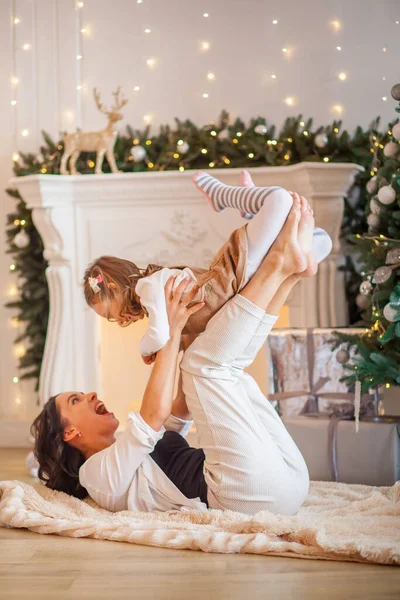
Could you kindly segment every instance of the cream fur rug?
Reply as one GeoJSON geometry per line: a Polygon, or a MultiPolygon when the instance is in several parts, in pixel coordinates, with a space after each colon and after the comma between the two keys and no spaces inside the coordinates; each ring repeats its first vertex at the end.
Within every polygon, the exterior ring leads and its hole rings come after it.
{"type": "Polygon", "coordinates": [[[400,481],[392,487],[382,488],[321,482],[313,482],[306,502],[296,516],[280,516],[264,511],[252,517],[237,513],[212,510],[202,512],[192,511],[176,513],[136,513],[128,511],[113,513],[101,509],[91,500],[83,501],[49,490],[40,484],[34,486],[16,481],[2,481],[0,485],[0,527],[25,528],[38,533],[74,537],[86,537],[168,548],[198,550],[217,553],[247,553],[304,558],[364,562],[400,565],[400,481]]]}

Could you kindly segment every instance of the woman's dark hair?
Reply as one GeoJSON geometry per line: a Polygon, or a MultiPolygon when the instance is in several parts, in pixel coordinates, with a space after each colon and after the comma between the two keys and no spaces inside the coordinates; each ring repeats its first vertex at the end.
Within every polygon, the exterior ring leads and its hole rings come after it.
{"type": "Polygon", "coordinates": [[[34,454],[39,464],[38,477],[48,487],[54,490],[61,491],[81,499],[88,495],[86,489],[79,483],[79,469],[86,460],[81,452],[64,441],[63,437],[64,427],[56,403],[56,396],[52,396],[48,401],[34,421],[31,427],[31,432],[35,440],[34,449],[34,454]]]}

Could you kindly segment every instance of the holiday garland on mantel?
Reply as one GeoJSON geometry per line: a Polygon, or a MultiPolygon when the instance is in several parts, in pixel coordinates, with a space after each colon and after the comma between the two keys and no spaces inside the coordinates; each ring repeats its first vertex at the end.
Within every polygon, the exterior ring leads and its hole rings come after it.
{"type": "MultiPolygon", "coordinates": [[[[230,124],[229,114],[224,111],[218,121],[199,128],[190,120],[182,121],[176,119],[176,127],[162,126],[157,135],[152,135],[149,126],[142,130],[135,130],[128,126],[126,134],[118,137],[114,150],[117,167],[124,172],[247,167],[289,165],[305,161],[326,162],[353,162],[363,166],[366,172],[358,174],[353,190],[346,199],[345,216],[342,233],[345,240],[351,234],[365,233],[365,207],[366,201],[365,184],[377,170],[376,164],[380,160],[384,144],[389,140],[391,124],[383,133],[378,131],[378,119],[365,131],[359,126],[353,135],[341,130],[341,121],[335,121],[329,126],[312,130],[312,120],[303,121],[301,116],[288,118],[279,132],[263,118],[252,119],[247,127],[239,118],[230,124]]],[[[17,313],[13,320],[27,326],[16,342],[27,340],[29,347],[20,359],[21,379],[34,377],[38,380],[46,335],[49,305],[42,241],[32,221],[30,212],[16,190],[10,189],[6,192],[16,199],[16,210],[8,216],[7,230],[8,250],[14,260],[11,268],[19,278],[19,298],[6,305],[17,313]]],[[[17,176],[36,174],[59,174],[63,142],[54,143],[48,134],[43,131],[44,143],[38,155],[18,153],[14,157],[14,171],[17,176]]],[[[351,257],[347,256],[345,270],[351,322],[356,321],[359,313],[354,301],[356,289],[361,281],[351,257]]],[[[79,173],[88,174],[94,173],[95,153],[82,153],[76,163],[79,173]]],[[[110,171],[106,159],[103,171],[110,171]]]]}

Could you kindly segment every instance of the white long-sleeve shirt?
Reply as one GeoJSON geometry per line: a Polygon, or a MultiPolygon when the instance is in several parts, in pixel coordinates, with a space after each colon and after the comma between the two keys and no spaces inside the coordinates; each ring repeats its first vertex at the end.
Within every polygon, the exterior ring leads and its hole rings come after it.
{"type": "Polygon", "coordinates": [[[206,505],[198,498],[188,500],[165,474],[149,455],[166,430],[175,430],[185,437],[193,422],[183,420],[171,415],[158,433],[146,423],[138,412],[130,412],[128,418],[126,430],[120,434],[112,445],[88,458],[79,470],[80,483],[99,506],[113,512],[127,510],[152,512],[157,511],[180,510],[184,507],[200,510],[207,510],[206,505]]]}
{"type": "Polygon", "coordinates": [[[188,266],[183,269],[176,269],[164,268],[147,277],[140,279],[137,283],[135,290],[140,299],[141,304],[145,307],[149,315],[148,322],[148,330],[141,340],[139,347],[140,353],[145,356],[155,353],[163,347],[168,341],[170,337],[170,331],[165,298],[165,286],[168,279],[172,276],[177,276],[174,285],[174,289],[180,284],[185,277],[190,277],[193,281],[197,281],[196,277],[188,266]]]}

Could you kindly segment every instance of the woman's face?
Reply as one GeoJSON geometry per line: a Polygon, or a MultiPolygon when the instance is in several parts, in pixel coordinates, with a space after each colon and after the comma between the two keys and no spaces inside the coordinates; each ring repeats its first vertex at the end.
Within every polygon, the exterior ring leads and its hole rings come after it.
{"type": "Polygon", "coordinates": [[[56,405],[62,421],[65,425],[64,434],[64,441],[72,445],[77,448],[87,457],[112,444],[115,440],[114,435],[119,423],[113,413],[107,410],[102,401],[99,400],[95,392],[88,393],[78,392],[66,392],[59,394],[56,398],[56,405]]]}

